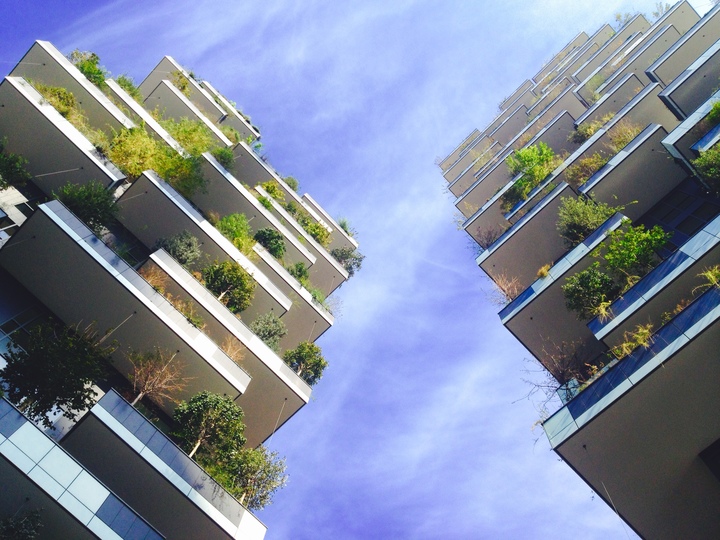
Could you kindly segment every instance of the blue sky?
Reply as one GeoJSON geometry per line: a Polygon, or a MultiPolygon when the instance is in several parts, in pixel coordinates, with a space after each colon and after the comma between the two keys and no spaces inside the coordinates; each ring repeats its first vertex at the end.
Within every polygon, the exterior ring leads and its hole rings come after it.
{"type": "MultiPolygon", "coordinates": [[[[455,230],[452,203],[434,158],[448,154],[474,127],[482,128],[495,116],[497,104],[581,30],[592,32],[619,11],[652,11],[654,2],[552,0],[540,2],[394,1],[217,2],[211,0],[138,2],[48,2],[8,0],[0,27],[0,69],[7,73],[36,39],[51,40],[61,51],[94,50],[113,74],[129,73],[138,83],[167,53],[232,99],[261,127],[268,159],[281,173],[294,175],[308,193],[333,215],[347,217],[358,231],[362,252],[367,256],[362,271],[339,291],[343,315],[319,342],[331,364],[308,405],[274,436],[269,446],[287,457],[290,483],[259,516],[270,527],[266,539],[368,538],[449,539],[488,538],[626,538],[634,536],[599,498],[552,452],[541,429],[532,427],[540,415],[528,394],[526,352],[501,325],[488,296],[491,286],[474,263],[464,232],[455,230]]],[[[703,13],[710,2],[697,1],[694,7],[703,13]]]]}

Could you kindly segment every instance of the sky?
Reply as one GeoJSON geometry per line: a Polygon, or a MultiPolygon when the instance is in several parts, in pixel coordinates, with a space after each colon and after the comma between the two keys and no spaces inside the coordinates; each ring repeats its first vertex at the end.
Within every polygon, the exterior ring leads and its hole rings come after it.
{"type": "MultiPolygon", "coordinates": [[[[275,169],[300,181],[300,193],[307,192],[333,216],[349,218],[365,256],[362,270],[337,292],[342,314],[319,342],[330,365],[307,405],[273,436],[267,445],[287,457],[289,484],[258,517],[269,527],[266,539],[571,539],[635,538],[632,532],[551,449],[538,423],[538,398],[526,398],[532,387],[523,380],[538,378],[525,350],[500,324],[488,281],[476,265],[466,234],[455,227],[452,201],[435,160],[445,156],[475,128],[484,128],[497,113],[497,105],[581,30],[591,33],[618,12],[653,12],[654,2],[554,0],[493,2],[460,0],[270,1],[159,0],[154,2],[5,0],[0,25],[0,71],[7,74],[37,38],[50,41],[62,51],[93,50],[113,75],[128,74],[139,83],[164,55],[170,55],[237,103],[262,130],[263,148],[275,169]]],[[[701,14],[710,6],[707,0],[692,3],[701,14]]]]}

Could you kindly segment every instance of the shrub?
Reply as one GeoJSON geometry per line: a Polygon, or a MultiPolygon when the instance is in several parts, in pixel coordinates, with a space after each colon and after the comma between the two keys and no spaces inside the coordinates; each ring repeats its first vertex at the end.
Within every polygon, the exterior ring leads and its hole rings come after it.
{"type": "Polygon", "coordinates": [[[213,149],[211,153],[220,164],[228,171],[232,171],[234,167],[234,162],[235,158],[232,149],[228,147],[218,147],[213,149]]]}
{"type": "Polygon", "coordinates": [[[501,208],[506,212],[510,210],[519,202],[527,199],[528,194],[558,165],[558,161],[552,149],[544,143],[540,143],[515,151],[506,160],[511,177],[515,177],[522,172],[522,176],[501,196],[501,208]]]}
{"type": "Polygon", "coordinates": [[[565,180],[571,185],[576,188],[582,185],[602,167],[609,161],[609,157],[597,152],[591,155],[581,158],[573,165],[566,168],[565,173],[565,180]]]}
{"type": "Polygon", "coordinates": [[[234,128],[231,126],[225,125],[220,127],[222,133],[234,144],[239,143],[242,139],[240,133],[234,128]]]}
{"type": "Polygon", "coordinates": [[[643,127],[639,124],[635,124],[626,119],[622,119],[611,128],[608,133],[610,140],[610,142],[607,147],[613,155],[617,154],[643,131],[643,127]]]}
{"type": "Polygon", "coordinates": [[[180,70],[176,70],[170,73],[170,80],[174,87],[180,91],[184,95],[189,98],[191,94],[191,90],[189,81],[183,74],[180,70]]]}
{"type": "Polygon", "coordinates": [[[83,185],[68,183],[61,187],[58,193],[53,192],[53,196],[60,201],[92,230],[99,237],[103,232],[115,219],[118,211],[113,194],[97,181],[91,181],[87,184],[83,185]]]}
{"type": "Polygon", "coordinates": [[[347,218],[342,217],[338,219],[338,225],[349,237],[353,238],[357,235],[357,231],[351,225],[347,218]]]}
{"type": "Polygon", "coordinates": [[[705,181],[710,189],[717,194],[720,193],[720,145],[716,145],[701,153],[699,157],[692,161],[692,163],[698,173],[705,181]]]}
{"type": "Polygon", "coordinates": [[[283,321],[273,313],[271,312],[257,318],[249,327],[252,332],[265,342],[267,346],[277,353],[279,353],[280,347],[280,340],[286,335],[288,331],[283,321]]]}
{"type": "Polygon", "coordinates": [[[328,247],[332,239],[330,231],[325,226],[318,222],[314,221],[310,214],[304,208],[300,207],[294,202],[290,201],[284,205],[285,210],[295,219],[302,228],[320,244],[324,247],[328,247]]]}
{"type": "Polygon", "coordinates": [[[598,120],[587,122],[580,124],[568,137],[569,140],[577,144],[582,144],[595,134],[605,124],[614,117],[615,113],[608,113],[598,120]]]}
{"type": "Polygon", "coordinates": [[[105,68],[99,65],[100,60],[97,54],[87,51],[80,51],[76,49],[68,55],[68,59],[80,70],[87,79],[101,89],[105,91],[106,85],[105,80],[110,74],[105,68]]]}
{"type": "Polygon", "coordinates": [[[666,233],[661,227],[657,225],[647,231],[643,225],[633,227],[614,231],[610,235],[610,240],[601,250],[607,270],[619,280],[626,280],[628,287],[643,276],[654,267],[658,259],[656,252],[671,238],[671,233],[666,233]]]}
{"type": "Polygon", "coordinates": [[[162,120],[161,124],[180,145],[191,155],[198,158],[201,154],[210,150],[215,146],[214,140],[211,132],[207,126],[198,120],[191,120],[187,118],[182,118],[178,121],[168,119],[162,120]]]}
{"type": "Polygon", "coordinates": [[[271,197],[282,204],[285,200],[285,194],[282,189],[279,183],[276,180],[272,179],[260,184],[260,187],[271,197]]]}
{"type": "Polygon", "coordinates": [[[564,242],[567,249],[571,249],[579,244],[617,211],[621,211],[624,207],[612,207],[604,203],[597,203],[588,198],[582,197],[562,197],[558,213],[557,228],[564,242]]]}
{"type": "Polygon", "coordinates": [[[28,162],[24,157],[10,152],[5,152],[5,147],[8,141],[4,138],[0,138],[0,190],[5,189],[10,186],[24,186],[32,177],[25,167],[28,162]]]}
{"type": "Polygon", "coordinates": [[[251,510],[260,510],[271,503],[273,494],[279,489],[283,488],[287,482],[286,467],[284,458],[280,458],[277,452],[270,452],[262,445],[257,448],[245,448],[240,451],[235,461],[234,476],[235,480],[229,490],[234,495],[238,497],[241,503],[251,510]]]}
{"type": "Polygon", "coordinates": [[[144,98],[143,97],[138,87],[134,83],[133,78],[125,74],[122,74],[115,78],[115,82],[124,90],[128,93],[129,96],[139,103],[142,104],[144,98]]]}
{"type": "Polygon", "coordinates": [[[355,249],[348,247],[343,247],[339,248],[336,248],[331,251],[331,255],[341,264],[348,273],[349,277],[352,277],[356,272],[360,270],[365,256],[361,254],[355,249]]]}
{"type": "Polygon", "coordinates": [[[320,380],[324,371],[328,364],[322,355],[320,347],[310,342],[306,341],[300,343],[296,348],[285,352],[283,356],[283,361],[301,377],[308,385],[313,386],[320,380]]]}
{"type": "Polygon", "coordinates": [[[272,210],[273,208],[272,202],[266,197],[262,196],[258,194],[257,198],[260,203],[268,210],[272,210]]]}
{"type": "Polygon", "coordinates": [[[157,141],[148,135],[143,127],[135,127],[131,128],[124,128],[115,134],[106,151],[108,158],[132,179],[137,179],[146,169],[154,169],[162,176],[163,171],[157,159],[159,149],[157,141]]]}
{"type": "Polygon", "coordinates": [[[264,247],[265,247],[272,256],[281,260],[285,253],[286,249],[285,243],[283,239],[283,235],[273,228],[262,228],[257,231],[254,236],[254,239],[264,247]]]}
{"type": "Polygon", "coordinates": [[[620,293],[620,289],[611,277],[601,270],[598,262],[594,262],[590,267],[567,278],[565,283],[562,287],[566,305],[569,310],[575,312],[580,320],[588,319],[596,315],[598,306],[613,299],[620,293]]]}
{"type": "Polygon", "coordinates": [[[155,249],[163,249],[169,253],[178,263],[187,268],[201,257],[200,243],[198,239],[185,229],[182,232],[167,238],[160,238],[155,245],[155,249]]]}
{"type": "Polygon", "coordinates": [[[288,176],[283,178],[284,182],[294,191],[297,192],[299,188],[299,183],[295,178],[291,176],[288,176]]]}
{"type": "Polygon", "coordinates": [[[256,242],[252,235],[252,230],[244,214],[237,213],[225,216],[216,223],[216,228],[237,247],[240,251],[246,255],[250,255],[253,251],[253,247],[256,242]]]}
{"type": "Polygon", "coordinates": [[[309,272],[306,266],[303,262],[296,262],[296,263],[287,268],[288,272],[304,286],[307,288],[307,284],[309,284],[309,272]]]}
{"type": "Polygon", "coordinates": [[[224,261],[226,262],[212,264],[202,270],[202,276],[205,282],[205,286],[217,296],[218,300],[228,307],[233,313],[239,313],[250,306],[254,294],[255,282],[251,275],[234,261],[224,261]]]}

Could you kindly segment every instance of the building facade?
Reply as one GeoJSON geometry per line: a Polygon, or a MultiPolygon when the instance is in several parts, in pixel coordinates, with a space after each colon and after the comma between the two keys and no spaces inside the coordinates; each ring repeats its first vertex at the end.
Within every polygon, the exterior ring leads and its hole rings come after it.
{"type": "Polygon", "coordinates": [[[362,260],[349,227],[342,228],[311,196],[298,194],[292,178],[279,175],[259,152],[259,131],[231,102],[208,82],[198,79],[170,57],[165,57],[137,88],[128,80],[105,78],[93,54],[64,55],[48,42],[37,41],[0,84],[0,137],[4,156],[22,169],[23,181],[17,181],[3,168],[5,188],[0,193],[0,345],[1,353],[21,349],[37,325],[52,319],[54,327],[91,328],[114,343],[108,376],[94,382],[95,404],[73,415],[58,409],[41,419],[24,417],[28,399],[15,404],[0,398],[0,463],[4,487],[0,496],[0,519],[42,509],[40,538],[264,538],[266,526],[182,450],[171,436],[176,405],[205,390],[231,398],[244,412],[246,447],[257,448],[307,403],[320,372],[290,363],[285,352],[311,347],[335,321],[326,298],[350,278],[362,260]],[[183,383],[169,389],[170,397],[139,400],[137,408],[130,404],[136,373],[132,353],[158,350],[172,357],[183,383]],[[99,226],[74,214],[60,200],[67,189],[94,186],[111,195],[116,218],[99,226]],[[211,286],[207,267],[229,265],[251,292],[242,307],[231,304],[231,287],[221,291],[211,286]],[[192,238],[194,259],[182,260],[167,247],[169,239],[192,238]],[[242,220],[244,236],[232,235],[224,219],[230,216],[242,220]],[[269,315],[282,329],[269,338],[261,324],[269,315]],[[102,73],[99,80],[90,81],[83,60],[102,73]],[[149,149],[145,154],[125,142],[134,137],[149,149]]]}
{"type": "Polygon", "coordinates": [[[499,314],[502,322],[547,371],[547,388],[554,393],[553,408],[542,423],[553,450],[643,538],[717,538],[720,533],[720,424],[715,414],[720,395],[716,382],[720,365],[720,293],[717,276],[720,271],[720,183],[715,164],[720,118],[720,14],[717,5],[702,17],[684,0],[651,21],[639,13],[615,29],[606,24],[591,35],[581,32],[499,105],[500,113],[484,130],[474,130],[439,164],[467,232],[479,246],[477,264],[494,282],[507,301],[499,314]]]}

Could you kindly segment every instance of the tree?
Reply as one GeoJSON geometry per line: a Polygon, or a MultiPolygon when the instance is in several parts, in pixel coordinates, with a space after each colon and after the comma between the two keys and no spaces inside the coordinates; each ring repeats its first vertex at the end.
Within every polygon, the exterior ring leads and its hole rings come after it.
{"type": "Polygon", "coordinates": [[[106,85],[105,80],[110,74],[105,68],[99,65],[100,60],[98,55],[89,51],[80,51],[76,49],[68,55],[68,59],[79,69],[88,80],[103,90],[106,85]]]}
{"type": "Polygon", "coordinates": [[[115,220],[118,211],[113,194],[109,191],[99,182],[94,180],[83,185],[68,183],[61,187],[58,193],[53,193],[54,197],[59,200],[97,235],[101,235],[106,228],[115,220]]]}
{"type": "Polygon", "coordinates": [[[178,263],[187,268],[201,256],[200,243],[198,239],[185,229],[182,232],[167,238],[162,238],[157,241],[154,249],[163,249],[169,253],[178,263]]]}
{"type": "Polygon", "coordinates": [[[4,355],[8,363],[0,372],[10,399],[19,405],[27,417],[34,421],[40,421],[49,428],[52,424],[46,415],[54,411],[62,410],[65,417],[74,419],[78,413],[92,405],[96,395],[91,385],[105,376],[107,359],[115,348],[102,345],[91,325],[84,329],[65,327],[60,328],[54,324],[47,322],[32,328],[25,340],[20,332],[13,333],[9,351],[4,355]]]}
{"type": "Polygon", "coordinates": [[[297,192],[299,188],[299,183],[297,179],[296,179],[292,176],[287,176],[283,178],[283,179],[287,186],[288,185],[293,191],[297,192]]]}
{"type": "Polygon", "coordinates": [[[177,352],[172,354],[157,348],[152,351],[144,353],[130,352],[126,357],[134,367],[129,376],[136,396],[131,405],[135,405],[145,397],[149,397],[155,401],[161,402],[167,399],[172,402],[176,402],[174,395],[183,390],[187,385],[189,378],[182,377],[182,367],[179,362],[175,361],[177,352]]]}
{"type": "Polygon", "coordinates": [[[301,261],[295,263],[287,268],[288,272],[296,279],[306,288],[309,283],[309,272],[305,264],[301,261]]]}
{"type": "Polygon", "coordinates": [[[255,240],[268,250],[271,255],[277,259],[282,259],[286,251],[286,246],[282,234],[273,228],[262,228],[257,231],[254,236],[255,240]]]}
{"type": "Polygon", "coordinates": [[[219,301],[226,305],[234,313],[241,312],[250,306],[254,295],[255,282],[251,275],[235,261],[226,261],[221,263],[215,263],[203,269],[202,274],[206,287],[216,295],[219,301]]]}
{"type": "Polygon", "coordinates": [[[240,497],[240,502],[251,510],[259,510],[270,504],[274,493],[285,486],[287,481],[285,458],[280,458],[277,452],[271,452],[265,447],[261,445],[255,449],[247,448],[241,450],[236,460],[236,479],[233,494],[240,497]]]}
{"type": "Polygon", "coordinates": [[[643,225],[638,225],[615,231],[610,234],[610,240],[600,252],[604,259],[607,271],[619,281],[625,281],[629,287],[653,268],[659,257],[655,254],[669,239],[672,233],[666,233],[661,227],[657,225],[647,231],[643,225]]]}
{"type": "Polygon", "coordinates": [[[243,253],[247,255],[251,253],[256,241],[253,237],[251,228],[246,216],[241,213],[233,213],[225,216],[216,223],[216,228],[238,248],[243,253]]]}
{"type": "Polygon", "coordinates": [[[579,244],[609,218],[625,207],[612,207],[604,203],[596,203],[587,197],[562,197],[558,212],[557,229],[564,241],[566,248],[571,249],[579,244]]]}
{"type": "Polygon", "coordinates": [[[243,410],[228,397],[204,391],[195,395],[187,402],[181,402],[176,409],[173,416],[178,428],[173,434],[180,439],[180,445],[192,459],[197,452],[199,461],[225,463],[244,445],[246,440],[244,436],[243,410]]]}
{"type": "Polygon", "coordinates": [[[594,262],[590,267],[567,278],[562,288],[567,308],[577,313],[580,320],[588,319],[598,314],[598,309],[602,304],[612,301],[620,292],[620,288],[611,277],[601,270],[598,262],[594,262]]]}
{"type": "Polygon", "coordinates": [[[41,519],[40,510],[33,510],[21,515],[14,515],[6,518],[0,521],[0,540],[33,540],[39,535],[39,531],[43,526],[41,519]]]}
{"type": "Polygon", "coordinates": [[[4,138],[0,138],[0,190],[5,189],[10,186],[24,186],[32,177],[25,168],[28,162],[25,158],[19,155],[5,151],[7,140],[4,138]]]}
{"type": "Polygon", "coordinates": [[[278,354],[280,347],[280,339],[286,335],[288,331],[283,321],[273,313],[269,313],[259,316],[249,327],[251,331],[261,339],[274,351],[278,354]]]}
{"type": "Polygon", "coordinates": [[[356,250],[350,247],[342,247],[331,250],[331,254],[345,269],[348,273],[349,277],[353,277],[356,272],[360,270],[365,256],[360,253],[356,250]]]}
{"type": "Polygon", "coordinates": [[[324,371],[328,364],[322,355],[320,347],[310,342],[306,341],[300,343],[295,349],[287,350],[283,356],[283,361],[301,377],[308,385],[313,386],[320,380],[324,371]]]}

